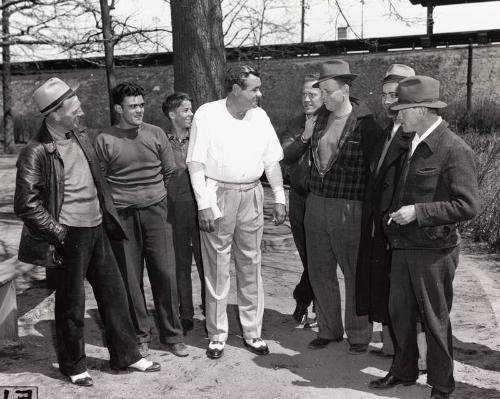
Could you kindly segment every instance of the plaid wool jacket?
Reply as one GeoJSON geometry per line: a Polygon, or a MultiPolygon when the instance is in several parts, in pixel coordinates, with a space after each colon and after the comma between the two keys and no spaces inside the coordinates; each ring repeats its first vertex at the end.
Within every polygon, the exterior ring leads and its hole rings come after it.
{"type": "Polygon", "coordinates": [[[326,131],[326,127],[330,113],[324,106],[319,112],[311,142],[311,150],[313,161],[310,173],[310,191],[316,195],[323,197],[362,201],[364,197],[369,168],[376,167],[371,156],[377,142],[384,133],[376,122],[373,115],[366,105],[351,96],[352,111],[345,125],[336,150],[329,161],[326,170],[321,172],[318,151],[319,141],[326,131]]]}

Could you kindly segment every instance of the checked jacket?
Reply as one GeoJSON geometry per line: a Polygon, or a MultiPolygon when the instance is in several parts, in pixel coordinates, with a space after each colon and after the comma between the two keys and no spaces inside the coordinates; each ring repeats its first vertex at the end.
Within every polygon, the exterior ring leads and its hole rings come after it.
{"type": "Polygon", "coordinates": [[[320,139],[325,133],[330,112],[323,106],[318,115],[311,141],[312,158],[314,164],[310,172],[310,191],[316,195],[323,197],[362,201],[364,197],[369,168],[375,168],[377,163],[373,161],[372,153],[377,142],[384,133],[376,122],[373,115],[366,105],[351,96],[352,111],[347,120],[336,150],[329,161],[325,170],[321,170],[318,153],[318,147],[320,139]]]}

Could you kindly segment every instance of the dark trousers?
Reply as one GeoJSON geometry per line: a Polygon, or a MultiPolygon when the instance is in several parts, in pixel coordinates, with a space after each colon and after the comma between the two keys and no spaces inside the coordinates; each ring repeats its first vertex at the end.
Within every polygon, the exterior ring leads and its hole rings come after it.
{"type": "Polygon", "coordinates": [[[304,269],[299,282],[293,292],[293,296],[297,303],[303,306],[309,306],[315,297],[309,280],[308,267],[306,245],[306,236],[305,232],[304,219],[306,207],[306,196],[294,192],[292,188],[289,192],[289,217],[293,238],[304,269]]]}
{"type": "Polygon", "coordinates": [[[415,381],[418,376],[418,354],[416,325],[419,316],[424,325],[428,348],[427,355],[428,384],[444,392],[450,392],[454,390],[452,333],[449,315],[452,306],[453,292],[452,284],[459,257],[459,247],[445,249],[419,249],[409,250],[393,249],[392,257],[391,281],[389,303],[389,310],[396,341],[395,355],[391,371],[397,378],[406,381],[415,381]]]}
{"type": "Polygon", "coordinates": [[[126,291],[106,234],[100,225],[92,228],[80,227],[68,227],[68,233],[64,245],[59,249],[65,266],[59,270],[55,295],[55,312],[57,353],[60,370],[64,375],[76,375],[84,372],[87,368],[84,344],[84,329],[85,295],[84,281],[86,277],[93,289],[99,311],[104,327],[106,342],[110,355],[110,365],[114,368],[123,368],[139,360],[141,356],[138,351],[134,330],[128,311],[128,305],[126,291]]]}
{"type": "Polygon", "coordinates": [[[170,202],[170,209],[174,209],[174,219],[173,221],[177,279],[178,294],[180,306],[180,315],[181,319],[192,319],[194,315],[194,311],[192,293],[192,284],[191,271],[193,255],[201,283],[201,297],[203,312],[205,309],[205,286],[200,241],[200,235],[198,223],[198,213],[196,203],[194,199],[190,200],[170,202]]]}
{"type": "Polygon", "coordinates": [[[144,294],[143,279],[144,261],[146,265],[151,286],[159,329],[160,341],[164,343],[178,343],[183,341],[183,334],[180,320],[177,290],[175,258],[173,243],[173,232],[172,225],[168,218],[167,199],[145,208],[128,208],[118,211],[128,241],[112,241],[112,246],[126,286],[129,300],[131,317],[135,328],[138,343],[146,343],[151,341],[151,326],[144,294]]]}

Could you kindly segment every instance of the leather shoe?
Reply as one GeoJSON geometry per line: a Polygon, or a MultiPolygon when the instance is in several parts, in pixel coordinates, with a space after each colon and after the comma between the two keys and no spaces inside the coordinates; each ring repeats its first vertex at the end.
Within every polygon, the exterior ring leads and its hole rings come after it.
{"type": "Polygon", "coordinates": [[[224,347],[222,342],[218,341],[211,341],[207,349],[206,354],[208,358],[213,359],[218,359],[223,356],[224,351],[224,347]]]}
{"type": "Polygon", "coordinates": [[[317,317],[310,322],[305,323],[303,328],[306,329],[312,329],[318,327],[317,317]]]}
{"type": "Polygon", "coordinates": [[[74,380],[76,381],[70,381],[74,384],[78,386],[86,387],[90,387],[93,386],[93,381],[91,377],[83,377],[85,378],[81,378],[74,380]]]}
{"type": "Polygon", "coordinates": [[[303,324],[307,319],[308,311],[308,307],[301,304],[297,303],[294,313],[293,312],[293,317],[298,324],[303,324]]]}
{"type": "Polygon", "coordinates": [[[363,354],[367,352],[367,349],[368,345],[366,344],[351,344],[348,351],[349,354],[356,355],[363,354]]]}
{"type": "Polygon", "coordinates": [[[181,343],[165,344],[164,344],[167,350],[169,351],[176,356],[181,357],[185,357],[189,355],[189,353],[187,349],[187,347],[184,343],[180,342],[181,343]]]}
{"type": "Polygon", "coordinates": [[[373,349],[375,350],[370,350],[369,353],[375,356],[382,358],[392,358],[393,356],[393,355],[386,353],[383,350],[379,349],[373,349]]]}
{"type": "Polygon", "coordinates": [[[414,385],[416,381],[403,381],[399,379],[390,373],[389,373],[384,377],[379,379],[373,380],[369,383],[369,387],[375,389],[387,389],[392,388],[400,384],[406,386],[414,385]]]}
{"type": "Polygon", "coordinates": [[[245,339],[244,343],[247,348],[252,352],[258,355],[265,355],[269,354],[269,349],[266,343],[260,338],[255,338],[251,340],[251,343],[248,343],[245,339]]]}
{"type": "Polygon", "coordinates": [[[445,399],[449,398],[451,394],[441,391],[436,388],[433,387],[431,391],[431,399],[445,399]]]}
{"type": "Polygon", "coordinates": [[[194,326],[194,322],[192,318],[190,319],[181,319],[181,322],[183,330],[184,335],[187,335],[187,332],[193,330],[194,326]]]}
{"type": "Polygon", "coordinates": [[[311,349],[322,349],[329,345],[332,342],[340,342],[343,340],[343,336],[336,339],[331,339],[333,340],[317,337],[308,344],[308,348],[311,349]]]}

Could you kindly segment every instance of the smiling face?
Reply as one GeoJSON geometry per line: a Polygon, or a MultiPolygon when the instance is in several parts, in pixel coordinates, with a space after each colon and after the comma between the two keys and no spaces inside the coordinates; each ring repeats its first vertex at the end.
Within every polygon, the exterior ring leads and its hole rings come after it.
{"type": "Polygon", "coordinates": [[[389,106],[398,100],[396,92],[398,84],[397,82],[388,82],[382,85],[382,90],[381,99],[382,105],[385,111],[387,116],[392,118],[396,116],[397,112],[391,111],[389,106]]]}
{"type": "Polygon", "coordinates": [[[169,117],[173,124],[178,128],[182,130],[188,129],[191,127],[192,123],[193,116],[192,107],[191,101],[185,99],[176,109],[169,112],[169,117]]]}
{"type": "Polygon", "coordinates": [[[249,110],[255,108],[259,105],[259,101],[262,96],[262,94],[260,90],[261,86],[261,82],[260,78],[254,75],[250,74],[245,80],[244,88],[239,86],[240,85],[234,84],[233,91],[237,97],[241,108],[245,110],[249,110]]]}
{"type": "Polygon", "coordinates": [[[140,126],[143,122],[145,102],[143,96],[126,96],[120,105],[115,105],[115,109],[118,114],[120,118],[120,126],[123,128],[132,128],[140,126]]]}
{"type": "Polygon", "coordinates": [[[56,123],[60,126],[66,130],[71,130],[80,128],[80,119],[84,114],[83,110],[82,110],[80,101],[76,95],[65,100],[59,108],[53,112],[53,118],[56,123]]]}
{"type": "Polygon", "coordinates": [[[305,82],[303,87],[302,94],[302,103],[305,115],[312,115],[316,113],[323,104],[323,101],[321,95],[321,90],[318,88],[313,88],[314,81],[305,82]]]}

